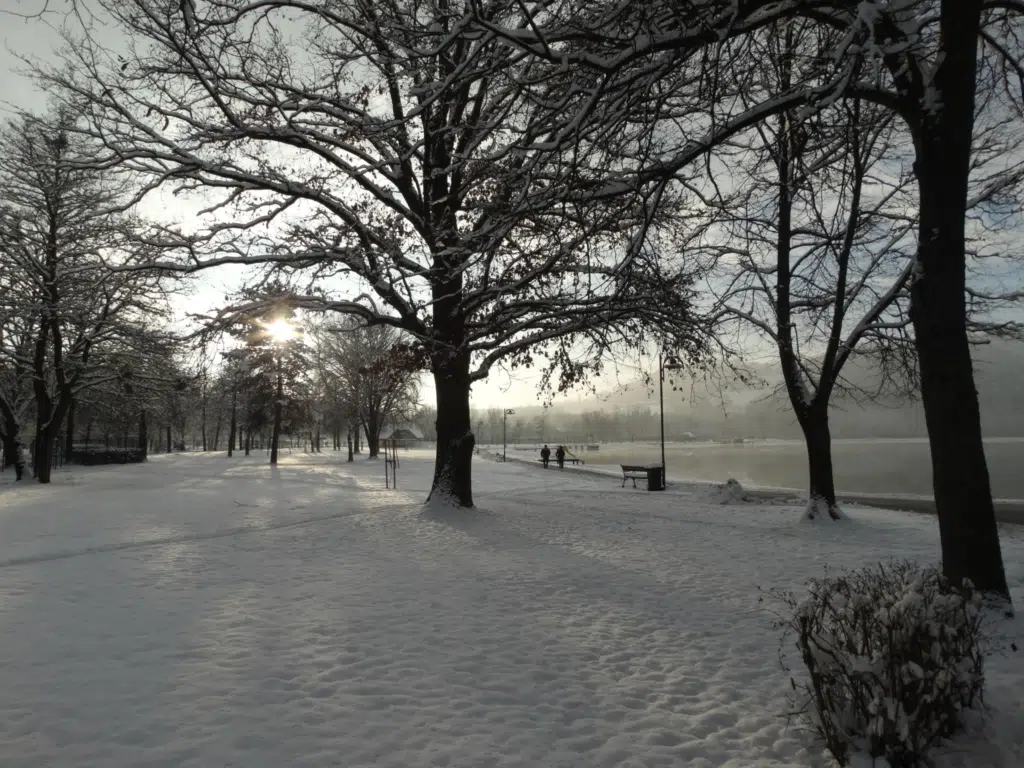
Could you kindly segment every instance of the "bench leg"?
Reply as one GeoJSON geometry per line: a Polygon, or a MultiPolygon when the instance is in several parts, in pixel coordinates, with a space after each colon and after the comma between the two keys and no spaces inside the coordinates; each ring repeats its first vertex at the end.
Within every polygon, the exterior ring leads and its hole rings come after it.
{"type": "Polygon", "coordinates": [[[622,487],[624,487],[627,476],[626,478],[625,474],[622,483],[622,487]]]}
{"type": "Polygon", "coordinates": [[[637,488],[636,483],[636,479],[634,476],[633,480],[633,484],[634,488],[637,488]]]}

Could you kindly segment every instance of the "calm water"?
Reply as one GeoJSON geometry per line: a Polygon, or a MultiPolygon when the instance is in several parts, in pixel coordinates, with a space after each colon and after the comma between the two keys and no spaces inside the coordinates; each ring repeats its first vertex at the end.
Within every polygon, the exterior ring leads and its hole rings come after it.
{"type": "MultiPolygon", "coordinates": [[[[744,484],[802,488],[807,484],[805,447],[801,441],[774,440],[740,444],[692,443],[666,445],[667,473],[670,479],[695,479],[721,482],[732,476],[744,484]]],[[[837,490],[850,492],[928,495],[932,494],[930,458],[927,441],[923,439],[901,440],[834,440],[833,455],[837,490]]],[[[994,495],[998,498],[1024,499],[1024,438],[986,440],[986,454],[994,495]]],[[[602,444],[599,451],[576,452],[590,464],[648,463],[660,461],[660,446],[656,443],[602,444]]]]}

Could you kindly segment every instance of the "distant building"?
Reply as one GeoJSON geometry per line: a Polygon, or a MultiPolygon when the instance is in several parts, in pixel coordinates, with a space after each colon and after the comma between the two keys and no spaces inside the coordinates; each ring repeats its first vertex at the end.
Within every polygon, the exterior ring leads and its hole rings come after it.
{"type": "Polygon", "coordinates": [[[397,428],[392,431],[390,435],[387,436],[387,439],[392,439],[400,441],[418,441],[424,439],[412,429],[408,428],[397,428]]]}

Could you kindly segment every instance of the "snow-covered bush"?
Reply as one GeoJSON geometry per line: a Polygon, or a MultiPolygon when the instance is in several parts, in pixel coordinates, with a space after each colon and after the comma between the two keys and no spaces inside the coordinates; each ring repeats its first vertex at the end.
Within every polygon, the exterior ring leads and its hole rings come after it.
{"type": "Polygon", "coordinates": [[[729,478],[727,482],[717,486],[715,491],[714,496],[720,504],[733,504],[746,501],[746,494],[744,488],[738,481],[733,478],[729,478]]]}
{"type": "Polygon", "coordinates": [[[821,738],[840,765],[847,765],[855,752],[871,758],[883,758],[893,768],[921,766],[930,747],[959,730],[963,710],[981,703],[984,683],[981,596],[969,583],[955,589],[936,568],[901,562],[874,566],[842,576],[812,580],[802,600],[788,593],[775,593],[789,610],[779,623],[786,629],[784,640],[794,638],[807,672],[805,680],[792,679],[795,710],[821,738]]]}

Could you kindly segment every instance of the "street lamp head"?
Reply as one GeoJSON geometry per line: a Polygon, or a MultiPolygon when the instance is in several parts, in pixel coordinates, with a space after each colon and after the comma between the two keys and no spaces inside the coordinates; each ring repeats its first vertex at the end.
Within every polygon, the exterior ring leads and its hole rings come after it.
{"type": "Polygon", "coordinates": [[[514,409],[506,409],[505,411],[505,415],[514,415],[515,413],[514,409]]]}

